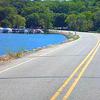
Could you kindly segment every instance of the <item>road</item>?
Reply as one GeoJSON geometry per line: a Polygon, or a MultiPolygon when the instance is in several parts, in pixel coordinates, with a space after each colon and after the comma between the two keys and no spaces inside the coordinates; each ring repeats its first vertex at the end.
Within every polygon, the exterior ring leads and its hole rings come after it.
{"type": "Polygon", "coordinates": [[[100,49],[99,47],[100,45],[98,41],[100,36],[95,34],[87,33],[77,33],[80,34],[80,39],[77,40],[73,42],[65,43],[61,45],[55,46],[45,49],[44,49],[33,54],[27,55],[26,57],[11,61],[6,64],[1,65],[0,68],[0,100],[68,100],[100,100],[100,53],[100,49]],[[80,67],[80,69],[79,70],[76,68],[80,67]]]}

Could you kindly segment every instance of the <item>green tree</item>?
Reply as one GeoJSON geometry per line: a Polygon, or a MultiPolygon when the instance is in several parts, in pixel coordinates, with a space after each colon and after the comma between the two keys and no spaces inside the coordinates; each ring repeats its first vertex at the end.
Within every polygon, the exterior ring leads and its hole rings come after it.
{"type": "Polygon", "coordinates": [[[57,27],[65,27],[66,25],[65,21],[66,17],[66,14],[62,13],[56,13],[54,16],[54,26],[57,27]]]}
{"type": "Polygon", "coordinates": [[[25,26],[26,25],[25,22],[26,24],[26,19],[23,17],[19,15],[15,15],[14,17],[14,21],[13,26],[17,27],[18,28],[21,26],[25,26]]]}
{"type": "Polygon", "coordinates": [[[92,13],[88,12],[84,12],[86,13],[77,14],[79,15],[71,14],[66,18],[65,22],[68,24],[69,28],[69,29],[73,30],[84,31],[88,31],[92,29],[93,25],[92,16],[88,16],[92,13]]]}
{"type": "Polygon", "coordinates": [[[95,30],[99,31],[100,33],[100,10],[94,13],[94,26],[95,30]]]}
{"type": "Polygon", "coordinates": [[[11,27],[11,26],[10,22],[6,19],[5,19],[1,21],[0,26],[5,27],[11,27]]]}
{"type": "Polygon", "coordinates": [[[40,15],[39,23],[40,27],[44,28],[45,32],[46,31],[50,28],[52,28],[52,18],[53,20],[52,16],[53,17],[52,13],[46,12],[44,13],[40,13],[39,17],[40,15]]]}
{"type": "Polygon", "coordinates": [[[39,27],[39,14],[38,13],[34,13],[32,14],[27,16],[26,19],[26,27],[31,28],[29,27],[34,28],[39,27]]]}
{"type": "Polygon", "coordinates": [[[67,23],[70,30],[77,30],[77,15],[75,14],[72,14],[68,15],[65,21],[67,23]]]}
{"type": "Polygon", "coordinates": [[[49,28],[55,27],[59,27],[68,26],[70,30],[88,31],[93,30],[91,31],[95,31],[100,30],[100,9],[100,0],[67,0],[69,1],[63,0],[42,0],[44,1],[38,0],[33,0],[35,1],[27,0],[0,0],[0,26],[11,27],[17,26],[15,27],[25,26],[26,23],[26,27],[30,28],[31,27],[41,27],[45,29],[46,30],[49,28]]]}

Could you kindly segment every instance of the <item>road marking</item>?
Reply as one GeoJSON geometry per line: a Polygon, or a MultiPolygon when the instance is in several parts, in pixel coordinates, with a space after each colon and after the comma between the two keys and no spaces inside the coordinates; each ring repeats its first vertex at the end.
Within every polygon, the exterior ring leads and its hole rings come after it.
{"type": "MultiPolygon", "coordinates": [[[[38,57],[36,58],[32,58],[26,61],[20,63],[16,65],[5,69],[1,71],[0,72],[1,75],[2,73],[12,69],[22,65],[27,63],[33,60],[38,59],[38,57]]],[[[61,48],[65,46],[64,45],[73,43],[75,41],[70,41],[72,42],[67,42],[62,45],[57,45],[60,47],[57,47],[53,50],[52,50],[49,52],[42,54],[38,55],[40,56],[44,56],[51,53],[57,51],[55,50],[63,49],[61,48]]],[[[7,67],[7,66],[6,65],[6,67],[7,67]]]]}
{"type": "Polygon", "coordinates": [[[79,70],[82,66],[88,59],[91,55],[98,45],[100,41],[98,41],[95,46],[85,58],[79,65],[77,68],[76,66],[76,68],[73,72],[68,79],[66,79],[64,83],[62,85],[57,91],[51,98],[50,100],[56,100],[59,95],[60,95],[63,90],[68,84],[75,75],[79,70]]]}
{"type": "Polygon", "coordinates": [[[85,71],[88,67],[92,60],[96,54],[100,46],[100,42],[98,46],[91,56],[87,63],[86,63],[81,71],[78,76],[73,83],[63,98],[63,100],[68,100],[69,97],[78,83],[85,71]]]}

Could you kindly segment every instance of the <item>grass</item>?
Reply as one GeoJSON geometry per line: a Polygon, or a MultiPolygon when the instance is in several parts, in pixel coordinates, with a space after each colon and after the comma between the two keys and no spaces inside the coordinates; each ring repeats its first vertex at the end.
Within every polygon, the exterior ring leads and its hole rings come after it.
{"type": "Polygon", "coordinates": [[[19,52],[15,53],[11,52],[7,54],[9,55],[9,56],[13,58],[20,58],[25,54],[23,52],[19,52]]]}

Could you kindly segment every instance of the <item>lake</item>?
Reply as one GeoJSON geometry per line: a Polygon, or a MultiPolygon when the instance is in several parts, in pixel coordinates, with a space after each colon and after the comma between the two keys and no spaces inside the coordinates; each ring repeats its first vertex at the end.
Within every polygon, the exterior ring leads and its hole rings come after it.
{"type": "Polygon", "coordinates": [[[47,46],[55,44],[58,44],[63,42],[67,40],[67,39],[64,35],[56,34],[4,34],[0,33],[0,56],[3,55],[8,54],[10,52],[18,52],[26,50],[32,50],[40,47],[47,46]]]}

